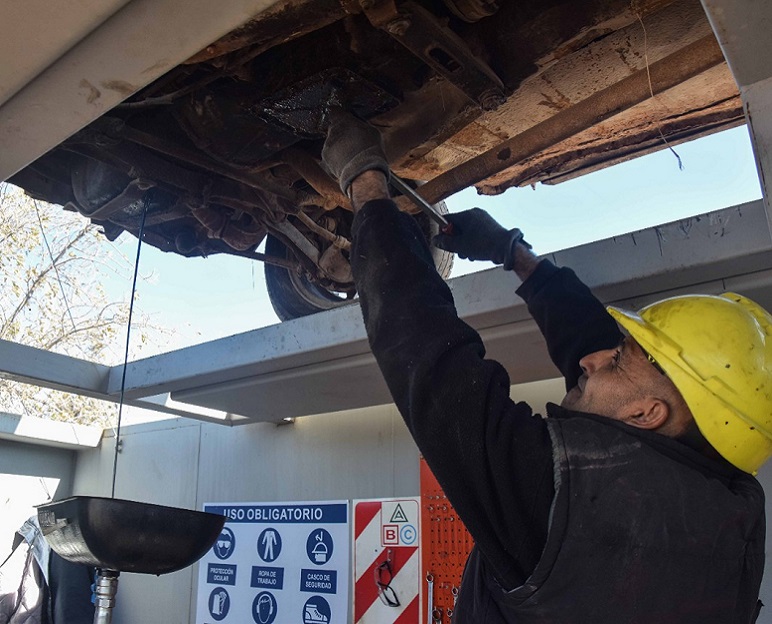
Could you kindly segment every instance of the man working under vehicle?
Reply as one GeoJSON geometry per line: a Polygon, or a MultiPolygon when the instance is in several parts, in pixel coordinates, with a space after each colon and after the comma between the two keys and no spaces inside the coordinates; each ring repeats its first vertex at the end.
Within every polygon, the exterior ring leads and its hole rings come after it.
{"type": "Polygon", "coordinates": [[[772,342],[772,316],[740,296],[688,296],[653,304],[637,315],[602,306],[572,271],[533,256],[517,230],[506,231],[479,208],[449,216],[454,233],[435,237],[436,245],[472,259],[489,260],[514,270],[523,282],[518,290],[545,337],[551,357],[566,379],[567,393],[561,405],[547,405],[548,419],[533,415],[528,404],[511,402],[509,376],[500,364],[486,359],[480,336],[457,317],[450,290],[436,272],[425,240],[411,217],[400,213],[388,197],[388,169],[377,130],[340,111],[334,111],[322,157],[354,204],[352,264],[370,344],[395,401],[421,452],[475,540],[454,614],[456,624],[479,623],[748,623],[756,620],[764,558],[764,493],[752,474],[772,453],[772,342]],[[623,338],[614,319],[628,332],[623,338]]]}

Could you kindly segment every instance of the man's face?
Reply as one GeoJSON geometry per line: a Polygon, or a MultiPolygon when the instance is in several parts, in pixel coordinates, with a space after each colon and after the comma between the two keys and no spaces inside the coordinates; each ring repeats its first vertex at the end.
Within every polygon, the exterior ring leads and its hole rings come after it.
{"type": "Polygon", "coordinates": [[[581,358],[580,363],[583,373],[576,386],[568,392],[562,402],[562,406],[572,410],[595,414],[618,420],[628,420],[636,403],[647,396],[653,386],[661,382],[662,378],[635,340],[628,336],[615,348],[596,352],[581,358]]]}

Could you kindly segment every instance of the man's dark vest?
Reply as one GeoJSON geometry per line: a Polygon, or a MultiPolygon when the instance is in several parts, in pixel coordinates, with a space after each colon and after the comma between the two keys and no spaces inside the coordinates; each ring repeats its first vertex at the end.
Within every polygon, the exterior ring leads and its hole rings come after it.
{"type": "Polygon", "coordinates": [[[546,547],[536,569],[524,585],[506,593],[488,576],[486,584],[496,606],[485,620],[521,624],[747,624],[756,620],[758,595],[764,564],[764,493],[756,479],[703,457],[682,444],[649,432],[640,433],[616,422],[568,414],[564,417],[547,419],[555,458],[555,493],[546,547]]]}

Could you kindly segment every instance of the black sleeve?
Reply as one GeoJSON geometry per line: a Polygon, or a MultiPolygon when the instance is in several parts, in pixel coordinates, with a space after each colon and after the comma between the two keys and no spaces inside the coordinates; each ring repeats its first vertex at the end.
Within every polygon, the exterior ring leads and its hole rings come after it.
{"type": "Polygon", "coordinates": [[[565,378],[567,389],[574,388],[581,373],[579,362],[584,356],[597,351],[616,347],[622,338],[616,322],[606,311],[603,305],[570,268],[558,268],[547,260],[542,260],[534,272],[521,286],[516,293],[526,301],[529,310],[545,338],[551,359],[565,378]]]}
{"type": "Polygon", "coordinates": [[[485,359],[485,350],[479,335],[458,317],[449,288],[435,271],[427,244],[413,219],[403,214],[387,199],[367,203],[355,218],[351,259],[370,345],[396,403],[419,448],[501,584],[507,589],[520,585],[535,567],[545,543],[549,512],[554,492],[552,450],[546,424],[524,403],[515,404],[509,399],[510,379],[501,364],[485,359]]]}

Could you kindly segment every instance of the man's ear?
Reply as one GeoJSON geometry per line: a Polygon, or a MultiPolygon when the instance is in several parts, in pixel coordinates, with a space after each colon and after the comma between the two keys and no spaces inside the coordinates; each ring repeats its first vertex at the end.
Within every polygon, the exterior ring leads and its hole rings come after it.
{"type": "Polygon", "coordinates": [[[648,430],[657,430],[664,426],[669,420],[671,409],[667,402],[661,399],[649,396],[635,401],[628,405],[627,414],[623,421],[637,428],[648,430]]]}

